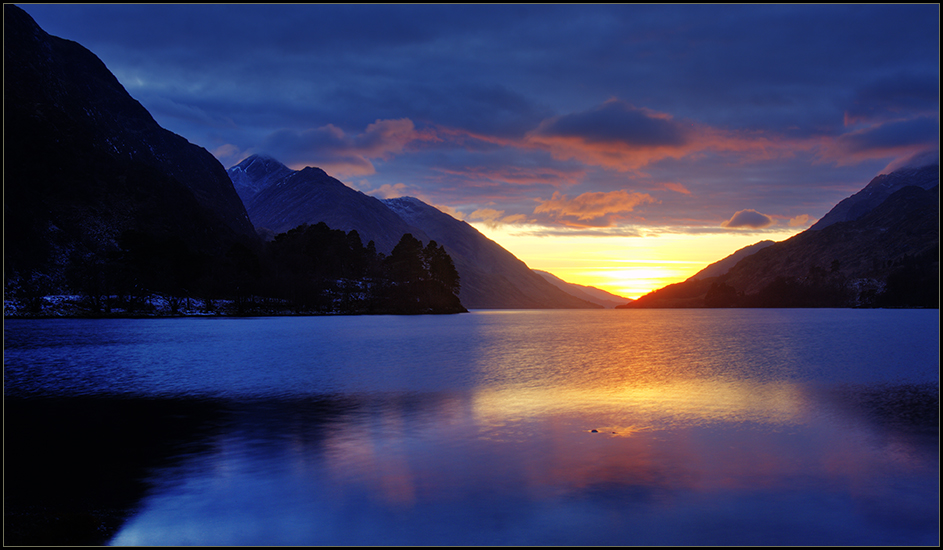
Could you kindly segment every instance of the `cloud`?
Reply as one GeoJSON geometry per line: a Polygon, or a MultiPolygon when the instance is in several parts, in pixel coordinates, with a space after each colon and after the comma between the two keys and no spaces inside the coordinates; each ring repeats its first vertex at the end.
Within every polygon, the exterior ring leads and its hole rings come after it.
{"type": "Polygon", "coordinates": [[[745,209],[737,212],[728,220],[721,223],[722,227],[730,229],[748,228],[753,229],[759,229],[767,227],[773,224],[773,219],[769,216],[758,212],[752,209],[745,209]]]}
{"type": "Polygon", "coordinates": [[[482,223],[486,226],[493,229],[503,225],[527,223],[529,221],[527,216],[522,214],[515,214],[506,216],[504,210],[498,210],[490,208],[484,208],[473,211],[468,217],[469,220],[482,223]]]}
{"type": "Polygon", "coordinates": [[[690,141],[690,130],[674,121],[667,115],[644,109],[637,108],[623,101],[612,99],[595,109],[561,116],[545,120],[525,137],[522,146],[532,146],[549,150],[554,158],[562,160],[576,159],[586,164],[605,167],[623,171],[640,167],[660,158],[683,156],[690,141]]]}
{"type": "Polygon", "coordinates": [[[407,195],[406,185],[402,183],[397,183],[392,185],[388,184],[383,184],[377,189],[369,193],[373,194],[385,199],[402,197],[407,195]]]}
{"type": "Polygon", "coordinates": [[[662,186],[672,191],[687,195],[691,195],[691,191],[686,188],[683,184],[674,182],[666,182],[661,184],[662,186]]]}
{"type": "Polygon", "coordinates": [[[788,227],[801,227],[810,225],[810,216],[806,214],[802,214],[793,218],[788,221],[788,227]]]}
{"type": "Polygon", "coordinates": [[[226,167],[230,166],[222,159],[227,159],[227,160],[235,158],[237,161],[244,157],[241,150],[235,145],[227,143],[216,148],[211,152],[216,158],[221,160],[226,167]]]}
{"type": "Polygon", "coordinates": [[[532,135],[539,138],[576,138],[588,144],[618,144],[623,146],[640,147],[681,146],[687,141],[686,130],[667,116],[645,109],[639,109],[623,101],[612,99],[593,110],[556,117],[542,122],[532,135]]]}
{"type": "Polygon", "coordinates": [[[266,136],[257,149],[278,158],[285,164],[296,169],[306,166],[318,166],[330,173],[342,177],[369,175],[376,172],[370,159],[385,159],[402,152],[406,145],[414,141],[431,140],[437,139],[430,134],[417,131],[410,119],[378,120],[368,126],[363,133],[351,135],[331,124],[307,130],[280,129],[266,136]]]}
{"type": "Polygon", "coordinates": [[[666,159],[698,158],[710,153],[738,153],[743,161],[767,159],[793,155],[797,150],[814,148],[818,143],[802,143],[754,130],[730,131],[690,121],[678,120],[668,114],[649,109],[636,107],[620,99],[610,99],[595,109],[561,116],[545,120],[514,146],[546,149],[556,160],[575,160],[584,164],[622,172],[635,171],[666,159]]]}
{"type": "Polygon", "coordinates": [[[497,227],[500,223],[501,217],[506,213],[502,210],[497,210],[489,208],[482,209],[478,209],[469,214],[468,219],[474,221],[478,221],[483,223],[487,226],[491,228],[497,227]]]}
{"type": "Polygon", "coordinates": [[[821,157],[841,165],[847,165],[877,159],[903,159],[925,151],[939,149],[939,116],[935,115],[921,116],[876,122],[840,135],[821,150],[821,157]]]}
{"type": "Polygon", "coordinates": [[[640,205],[658,202],[648,194],[619,190],[610,192],[587,192],[572,198],[555,191],[550,199],[545,201],[539,201],[539,205],[534,209],[534,214],[544,214],[548,218],[566,223],[572,223],[575,219],[577,225],[610,226],[613,216],[630,212],[640,205]]]}
{"type": "Polygon", "coordinates": [[[901,168],[920,168],[935,164],[939,164],[939,160],[940,156],[938,148],[918,152],[908,157],[904,157],[896,159],[889,164],[881,173],[889,173],[901,168]]]}
{"type": "Polygon", "coordinates": [[[518,186],[545,185],[569,185],[578,184],[587,172],[581,169],[575,170],[567,170],[548,167],[530,167],[497,165],[495,166],[477,166],[445,167],[435,168],[436,172],[460,179],[472,186],[497,183],[518,186]]]}
{"type": "Polygon", "coordinates": [[[851,153],[869,152],[914,146],[921,146],[925,148],[939,139],[939,121],[937,116],[923,116],[905,120],[896,120],[874,125],[862,130],[851,132],[840,137],[838,141],[839,146],[851,153]]]}
{"type": "Polygon", "coordinates": [[[853,104],[845,113],[845,126],[851,126],[863,122],[880,121],[900,118],[904,115],[909,116],[936,113],[939,107],[939,74],[901,74],[879,80],[859,90],[853,104]]]}

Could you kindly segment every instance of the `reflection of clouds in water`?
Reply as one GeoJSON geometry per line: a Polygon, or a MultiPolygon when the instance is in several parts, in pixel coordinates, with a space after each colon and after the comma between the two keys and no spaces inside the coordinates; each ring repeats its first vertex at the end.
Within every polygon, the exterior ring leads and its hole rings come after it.
{"type": "MultiPolygon", "coordinates": [[[[740,517],[716,517],[720,524],[747,529],[746,541],[791,541],[787,528],[770,540],[747,522],[782,526],[804,521],[804,528],[825,529],[825,519],[857,522],[856,507],[892,519],[896,491],[906,487],[914,502],[927,503],[925,478],[935,467],[928,453],[910,449],[910,467],[900,469],[898,450],[874,444],[874,425],[867,416],[834,407],[817,392],[789,384],[777,387],[747,385],[732,393],[729,384],[691,384],[665,389],[668,399],[654,389],[595,401],[578,392],[541,395],[506,390],[471,394],[345,397],[333,413],[329,400],[313,407],[277,403],[235,411],[230,427],[216,439],[211,451],[187,457],[178,473],[184,481],[156,477],[158,487],[113,543],[122,544],[293,544],[554,543],[619,543],[624,535],[650,542],[708,543],[730,539],[705,533],[702,518],[718,505],[736,510],[740,517]],[[674,524],[697,525],[697,533],[656,534],[674,524]],[[561,399],[556,407],[527,408],[533,397],[561,399]],[[657,425],[611,421],[634,415],[657,421],[657,425]],[[786,507],[791,498],[806,508],[828,507],[817,512],[786,507]],[[589,536],[576,523],[598,530],[589,536]],[[601,516],[619,524],[607,526],[601,516]],[[754,498],[763,506],[749,508],[754,498]]],[[[895,444],[914,447],[930,443],[899,438],[895,444]]]]}
{"type": "Polygon", "coordinates": [[[112,330],[129,343],[88,348],[75,364],[60,347],[11,348],[12,388],[27,392],[114,392],[106,366],[119,356],[135,363],[120,390],[151,395],[217,396],[215,409],[185,420],[200,430],[165,429],[177,423],[150,422],[164,428],[153,446],[185,449],[150,471],[152,489],[115,541],[142,544],[626,544],[827,544],[924,543],[938,532],[938,420],[915,425],[907,418],[938,415],[938,318],[935,312],[865,311],[647,311],[487,312],[445,317],[302,318],[208,322],[188,320],[66,325],[71,331],[112,330]],[[903,388],[912,381],[932,381],[933,397],[903,388]],[[70,376],[30,378],[32,372],[60,372],[70,376]]]}

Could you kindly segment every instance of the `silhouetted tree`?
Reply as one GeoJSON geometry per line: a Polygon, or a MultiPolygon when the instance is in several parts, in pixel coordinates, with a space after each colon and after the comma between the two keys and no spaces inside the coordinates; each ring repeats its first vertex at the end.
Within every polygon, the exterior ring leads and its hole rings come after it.
{"type": "Polygon", "coordinates": [[[430,277],[434,281],[443,287],[447,291],[452,294],[458,295],[460,288],[460,278],[458,273],[451,258],[446,252],[443,246],[437,244],[435,240],[431,240],[423,251],[423,258],[430,277]]]}

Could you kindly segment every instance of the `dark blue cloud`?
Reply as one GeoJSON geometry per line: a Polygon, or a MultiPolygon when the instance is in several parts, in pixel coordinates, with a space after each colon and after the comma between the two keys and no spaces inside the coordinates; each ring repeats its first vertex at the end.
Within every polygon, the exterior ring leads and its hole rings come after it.
{"type": "Polygon", "coordinates": [[[845,135],[840,137],[839,142],[844,150],[853,153],[868,151],[882,152],[891,149],[907,146],[921,146],[928,147],[939,143],[939,117],[918,117],[911,119],[884,123],[866,130],[845,135]]]}
{"type": "Polygon", "coordinates": [[[939,74],[902,74],[886,76],[858,90],[853,103],[846,111],[847,117],[852,123],[864,120],[917,115],[938,110],[940,101],[939,74]]]}
{"type": "Polygon", "coordinates": [[[653,147],[662,146],[680,146],[686,142],[684,127],[675,122],[634,107],[624,102],[612,100],[593,110],[560,116],[546,122],[538,128],[537,133],[545,137],[570,137],[579,138],[588,143],[619,143],[631,146],[653,147]]]}

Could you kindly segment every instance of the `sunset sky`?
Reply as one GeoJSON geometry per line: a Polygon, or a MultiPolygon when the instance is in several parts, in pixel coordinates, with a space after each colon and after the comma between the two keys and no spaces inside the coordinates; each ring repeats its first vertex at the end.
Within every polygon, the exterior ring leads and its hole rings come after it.
{"type": "Polygon", "coordinates": [[[118,5],[21,5],[47,33],[76,41],[95,53],[162,126],[211,151],[227,169],[252,153],[265,153],[296,169],[317,165],[353,188],[378,197],[414,196],[470,223],[536,269],[632,298],[688,276],[742,247],[764,239],[782,240],[808,227],[842,199],[861,189],[872,178],[922,153],[939,156],[939,5],[118,5]]]}

